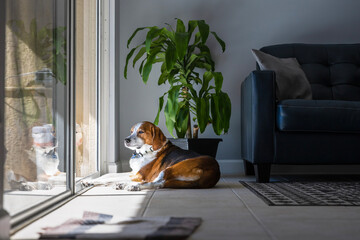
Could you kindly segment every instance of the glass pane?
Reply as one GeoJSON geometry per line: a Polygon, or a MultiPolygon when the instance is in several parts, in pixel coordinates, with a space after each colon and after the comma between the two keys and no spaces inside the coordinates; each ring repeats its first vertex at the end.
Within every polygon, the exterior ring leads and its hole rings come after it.
{"type": "Polygon", "coordinates": [[[66,94],[66,0],[60,0],[50,1],[46,0],[7,0],[6,7],[6,62],[5,85],[5,145],[6,149],[4,207],[12,216],[22,211],[65,191],[67,185],[65,152],[67,99],[66,94]]]}
{"type": "Polygon", "coordinates": [[[97,93],[96,60],[97,56],[96,53],[97,39],[96,26],[97,22],[96,15],[96,0],[79,0],[75,2],[76,6],[76,54],[76,73],[75,75],[76,87],[76,162],[75,167],[77,180],[90,175],[98,171],[97,164],[97,93]]]}

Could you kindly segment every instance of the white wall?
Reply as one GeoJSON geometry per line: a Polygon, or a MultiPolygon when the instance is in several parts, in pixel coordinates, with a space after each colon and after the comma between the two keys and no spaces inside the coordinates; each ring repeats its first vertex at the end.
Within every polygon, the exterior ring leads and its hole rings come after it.
{"type": "MultiPolygon", "coordinates": [[[[159,68],[153,69],[147,85],[143,84],[136,68],[129,67],[127,81],[123,77],[123,69],[128,51],[126,44],[128,38],[137,27],[158,25],[163,27],[163,23],[175,24],[174,18],[180,18],[186,21],[194,19],[204,19],[210,25],[210,29],[216,32],[227,43],[226,53],[222,54],[220,48],[214,40],[209,42],[216,64],[216,70],[222,72],[224,77],[223,90],[229,94],[232,102],[232,116],[229,134],[222,136],[223,140],[217,156],[218,160],[229,160],[240,159],[240,86],[245,77],[254,69],[255,63],[250,51],[253,47],[259,49],[263,46],[282,43],[351,43],[360,42],[360,1],[354,0],[249,0],[120,0],[116,14],[120,14],[118,28],[120,35],[118,42],[119,46],[118,73],[120,84],[119,92],[120,96],[120,140],[124,139],[128,135],[130,127],[137,122],[145,120],[154,121],[158,105],[158,98],[167,88],[163,86],[157,87],[157,79],[159,75],[159,68]]],[[[120,141],[120,159],[126,163],[132,152],[126,149],[120,141]]],[[[216,137],[210,125],[201,137],[216,137]]],[[[160,126],[168,136],[164,121],[165,116],[161,115],[160,126]]],[[[145,36],[140,34],[133,43],[139,43],[145,36]]]]}

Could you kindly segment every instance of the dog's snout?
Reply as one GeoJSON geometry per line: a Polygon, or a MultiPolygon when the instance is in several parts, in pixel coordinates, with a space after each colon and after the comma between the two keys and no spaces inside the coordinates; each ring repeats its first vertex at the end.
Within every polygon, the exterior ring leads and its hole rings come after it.
{"type": "Polygon", "coordinates": [[[131,139],[129,138],[125,138],[125,142],[128,143],[130,143],[131,139]]]}

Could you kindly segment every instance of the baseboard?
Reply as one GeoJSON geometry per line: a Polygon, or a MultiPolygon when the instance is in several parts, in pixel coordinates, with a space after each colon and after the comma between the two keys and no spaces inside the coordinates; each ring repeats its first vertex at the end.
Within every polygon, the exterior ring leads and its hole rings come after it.
{"type": "Polygon", "coordinates": [[[133,170],[130,168],[129,160],[125,160],[127,161],[123,161],[122,164],[122,172],[129,172],[133,170]]]}
{"type": "Polygon", "coordinates": [[[0,239],[10,239],[9,235],[10,233],[10,217],[9,215],[4,209],[0,209],[0,239]]]}
{"type": "Polygon", "coordinates": [[[116,173],[121,172],[122,168],[122,166],[121,162],[107,162],[107,173],[116,173]]]}
{"type": "Polygon", "coordinates": [[[225,160],[218,160],[218,162],[220,167],[221,175],[224,176],[244,175],[244,172],[243,161],[239,159],[229,159],[225,160]]]}

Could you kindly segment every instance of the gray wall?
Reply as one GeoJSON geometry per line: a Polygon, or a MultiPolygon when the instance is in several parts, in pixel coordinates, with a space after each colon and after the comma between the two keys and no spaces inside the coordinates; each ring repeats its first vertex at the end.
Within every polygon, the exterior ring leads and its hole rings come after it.
{"type": "MultiPolygon", "coordinates": [[[[147,85],[143,84],[137,70],[130,67],[128,73],[128,80],[124,79],[122,73],[128,51],[126,44],[128,38],[137,27],[158,25],[162,27],[165,22],[175,24],[174,18],[180,18],[185,21],[195,19],[204,19],[210,25],[210,29],[216,32],[227,43],[227,49],[223,55],[213,38],[209,43],[216,63],[216,71],[222,71],[224,78],[223,90],[229,94],[232,102],[232,116],[229,134],[222,136],[223,140],[218,153],[218,160],[235,160],[240,158],[240,86],[245,77],[254,69],[255,62],[250,51],[253,47],[257,49],[263,46],[282,43],[351,43],[360,42],[360,1],[352,0],[271,0],[147,0],[120,0],[117,11],[120,16],[117,30],[120,31],[119,44],[120,57],[117,64],[120,78],[120,123],[120,140],[127,136],[132,125],[143,120],[154,120],[158,104],[158,98],[167,88],[163,86],[157,87],[157,78],[159,74],[159,68],[153,69],[147,85]]],[[[126,149],[120,141],[120,159],[126,163],[132,152],[126,149]]],[[[201,137],[216,137],[210,125],[201,137]]],[[[160,126],[168,136],[164,121],[165,116],[161,115],[160,126]]],[[[133,43],[140,43],[144,36],[140,34],[133,43]]]]}

